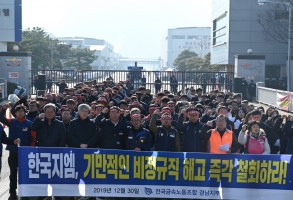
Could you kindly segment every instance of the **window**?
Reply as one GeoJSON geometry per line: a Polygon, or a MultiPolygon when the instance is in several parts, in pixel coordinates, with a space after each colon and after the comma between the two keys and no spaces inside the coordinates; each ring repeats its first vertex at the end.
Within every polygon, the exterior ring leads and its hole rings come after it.
{"type": "Polygon", "coordinates": [[[276,10],[275,11],[275,20],[288,20],[288,16],[289,12],[288,11],[276,10]]]}
{"type": "Polygon", "coordinates": [[[213,21],[213,43],[214,47],[216,45],[224,44],[225,43],[227,39],[226,32],[227,31],[225,21],[226,23],[226,13],[223,14],[223,15],[213,21]]]}

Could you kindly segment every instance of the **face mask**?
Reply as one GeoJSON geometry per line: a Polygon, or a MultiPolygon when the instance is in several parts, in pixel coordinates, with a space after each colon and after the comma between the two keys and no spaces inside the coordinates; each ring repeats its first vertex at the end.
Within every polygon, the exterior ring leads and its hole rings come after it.
{"type": "Polygon", "coordinates": [[[185,104],[189,102],[186,100],[182,100],[182,104],[183,103],[185,104]]]}

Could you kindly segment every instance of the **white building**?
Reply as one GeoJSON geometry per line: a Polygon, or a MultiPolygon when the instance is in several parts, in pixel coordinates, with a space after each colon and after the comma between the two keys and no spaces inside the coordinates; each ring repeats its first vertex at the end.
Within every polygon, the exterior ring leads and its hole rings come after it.
{"type": "Polygon", "coordinates": [[[210,52],[211,34],[211,27],[181,27],[183,28],[168,29],[167,36],[163,39],[162,50],[162,57],[164,61],[164,67],[173,67],[173,63],[180,53],[184,50],[189,50],[196,53],[199,57],[203,57],[210,52]]]}
{"type": "Polygon", "coordinates": [[[116,69],[119,59],[119,54],[115,53],[113,45],[112,45],[106,41],[101,39],[90,38],[78,37],[59,37],[61,38],[57,38],[61,43],[69,45],[72,45],[73,48],[88,48],[91,50],[95,50],[95,56],[98,58],[91,64],[94,70],[111,70],[116,69]]]}

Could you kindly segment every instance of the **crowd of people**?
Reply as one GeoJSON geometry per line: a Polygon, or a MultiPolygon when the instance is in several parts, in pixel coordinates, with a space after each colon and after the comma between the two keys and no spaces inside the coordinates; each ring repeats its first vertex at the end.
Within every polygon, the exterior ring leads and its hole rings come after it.
{"type": "Polygon", "coordinates": [[[280,115],[278,111],[272,107],[266,110],[262,107],[255,107],[239,95],[232,92],[223,92],[215,90],[204,93],[202,88],[190,87],[178,92],[176,88],[171,88],[172,92],[167,90],[162,91],[157,87],[155,95],[143,85],[135,89],[130,80],[116,82],[111,79],[98,83],[94,81],[77,84],[73,88],[69,88],[63,79],[59,93],[47,93],[43,96],[39,96],[33,99],[22,98],[13,105],[5,104],[0,107],[0,122],[9,127],[9,137],[0,125],[1,145],[6,142],[9,153],[8,162],[10,169],[10,195],[9,200],[17,199],[17,174],[18,160],[17,145],[26,146],[49,147],[96,148],[141,151],[196,152],[201,152],[221,154],[235,153],[254,154],[293,154],[293,117],[289,115],[280,115]],[[11,112],[13,119],[7,118],[7,111],[11,112]]]}

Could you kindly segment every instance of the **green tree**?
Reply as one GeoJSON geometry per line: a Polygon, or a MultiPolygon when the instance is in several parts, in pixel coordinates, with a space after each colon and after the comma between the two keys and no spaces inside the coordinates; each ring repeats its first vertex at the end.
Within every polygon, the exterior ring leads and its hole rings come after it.
{"type": "Polygon", "coordinates": [[[190,59],[197,57],[197,54],[194,52],[192,52],[188,50],[183,50],[178,56],[175,60],[173,64],[176,68],[177,70],[182,71],[189,71],[192,64],[192,61],[190,59]]]}
{"type": "Polygon", "coordinates": [[[19,51],[27,52],[31,52],[32,54],[32,69],[39,69],[37,68],[44,69],[50,66],[50,56],[51,50],[50,46],[53,45],[54,41],[51,42],[50,38],[46,32],[41,28],[35,26],[32,30],[28,29],[28,30],[23,31],[23,41],[17,44],[19,47],[19,51]]]}
{"type": "MultiPolygon", "coordinates": [[[[95,58],[93,55],[95,51],[85,50],[79,51],[82,53],[75,53],[79,50],[73,48],[69,45],[60,44],[58,39],[51,38],[49,34],[45,32],[42,28],[36,27],[31,28],[33,29],[28,29],[23,32],[23,38],[22,42],[16,44],[19,46],[19,51],[26,52],[32,52],[32,69],[62,69],[65,64],[76,63],[76,62],[80,64],[65,65],[67,66],[76,67],[82,69],[89,69],[91,68],[88,63],[92,63],[95,58]]],[[[12,47],[17,43],[8,43],[8,50],[12,50],[12,47]]]]}
{"type": "Polygon", "coordinates": [[[185,50],[181,52],[175,60],[173,65],[180,71],[192,71],[201,70],[205,65],[204,59],[199,57],[198,56],[195,52],[192,52],[188,50],[185,50]]]}
{"type": "Polygon", "coordinates": [[[64,66],[71,67],[75,68],[79,70],[86,70],[91,69],[93,68],[89,65],[97,58],[94,54],[95,54],[95,51],[91,51],[90,49],[86,48],[72,48],[69,56],[64,62],[64,66]]]}

